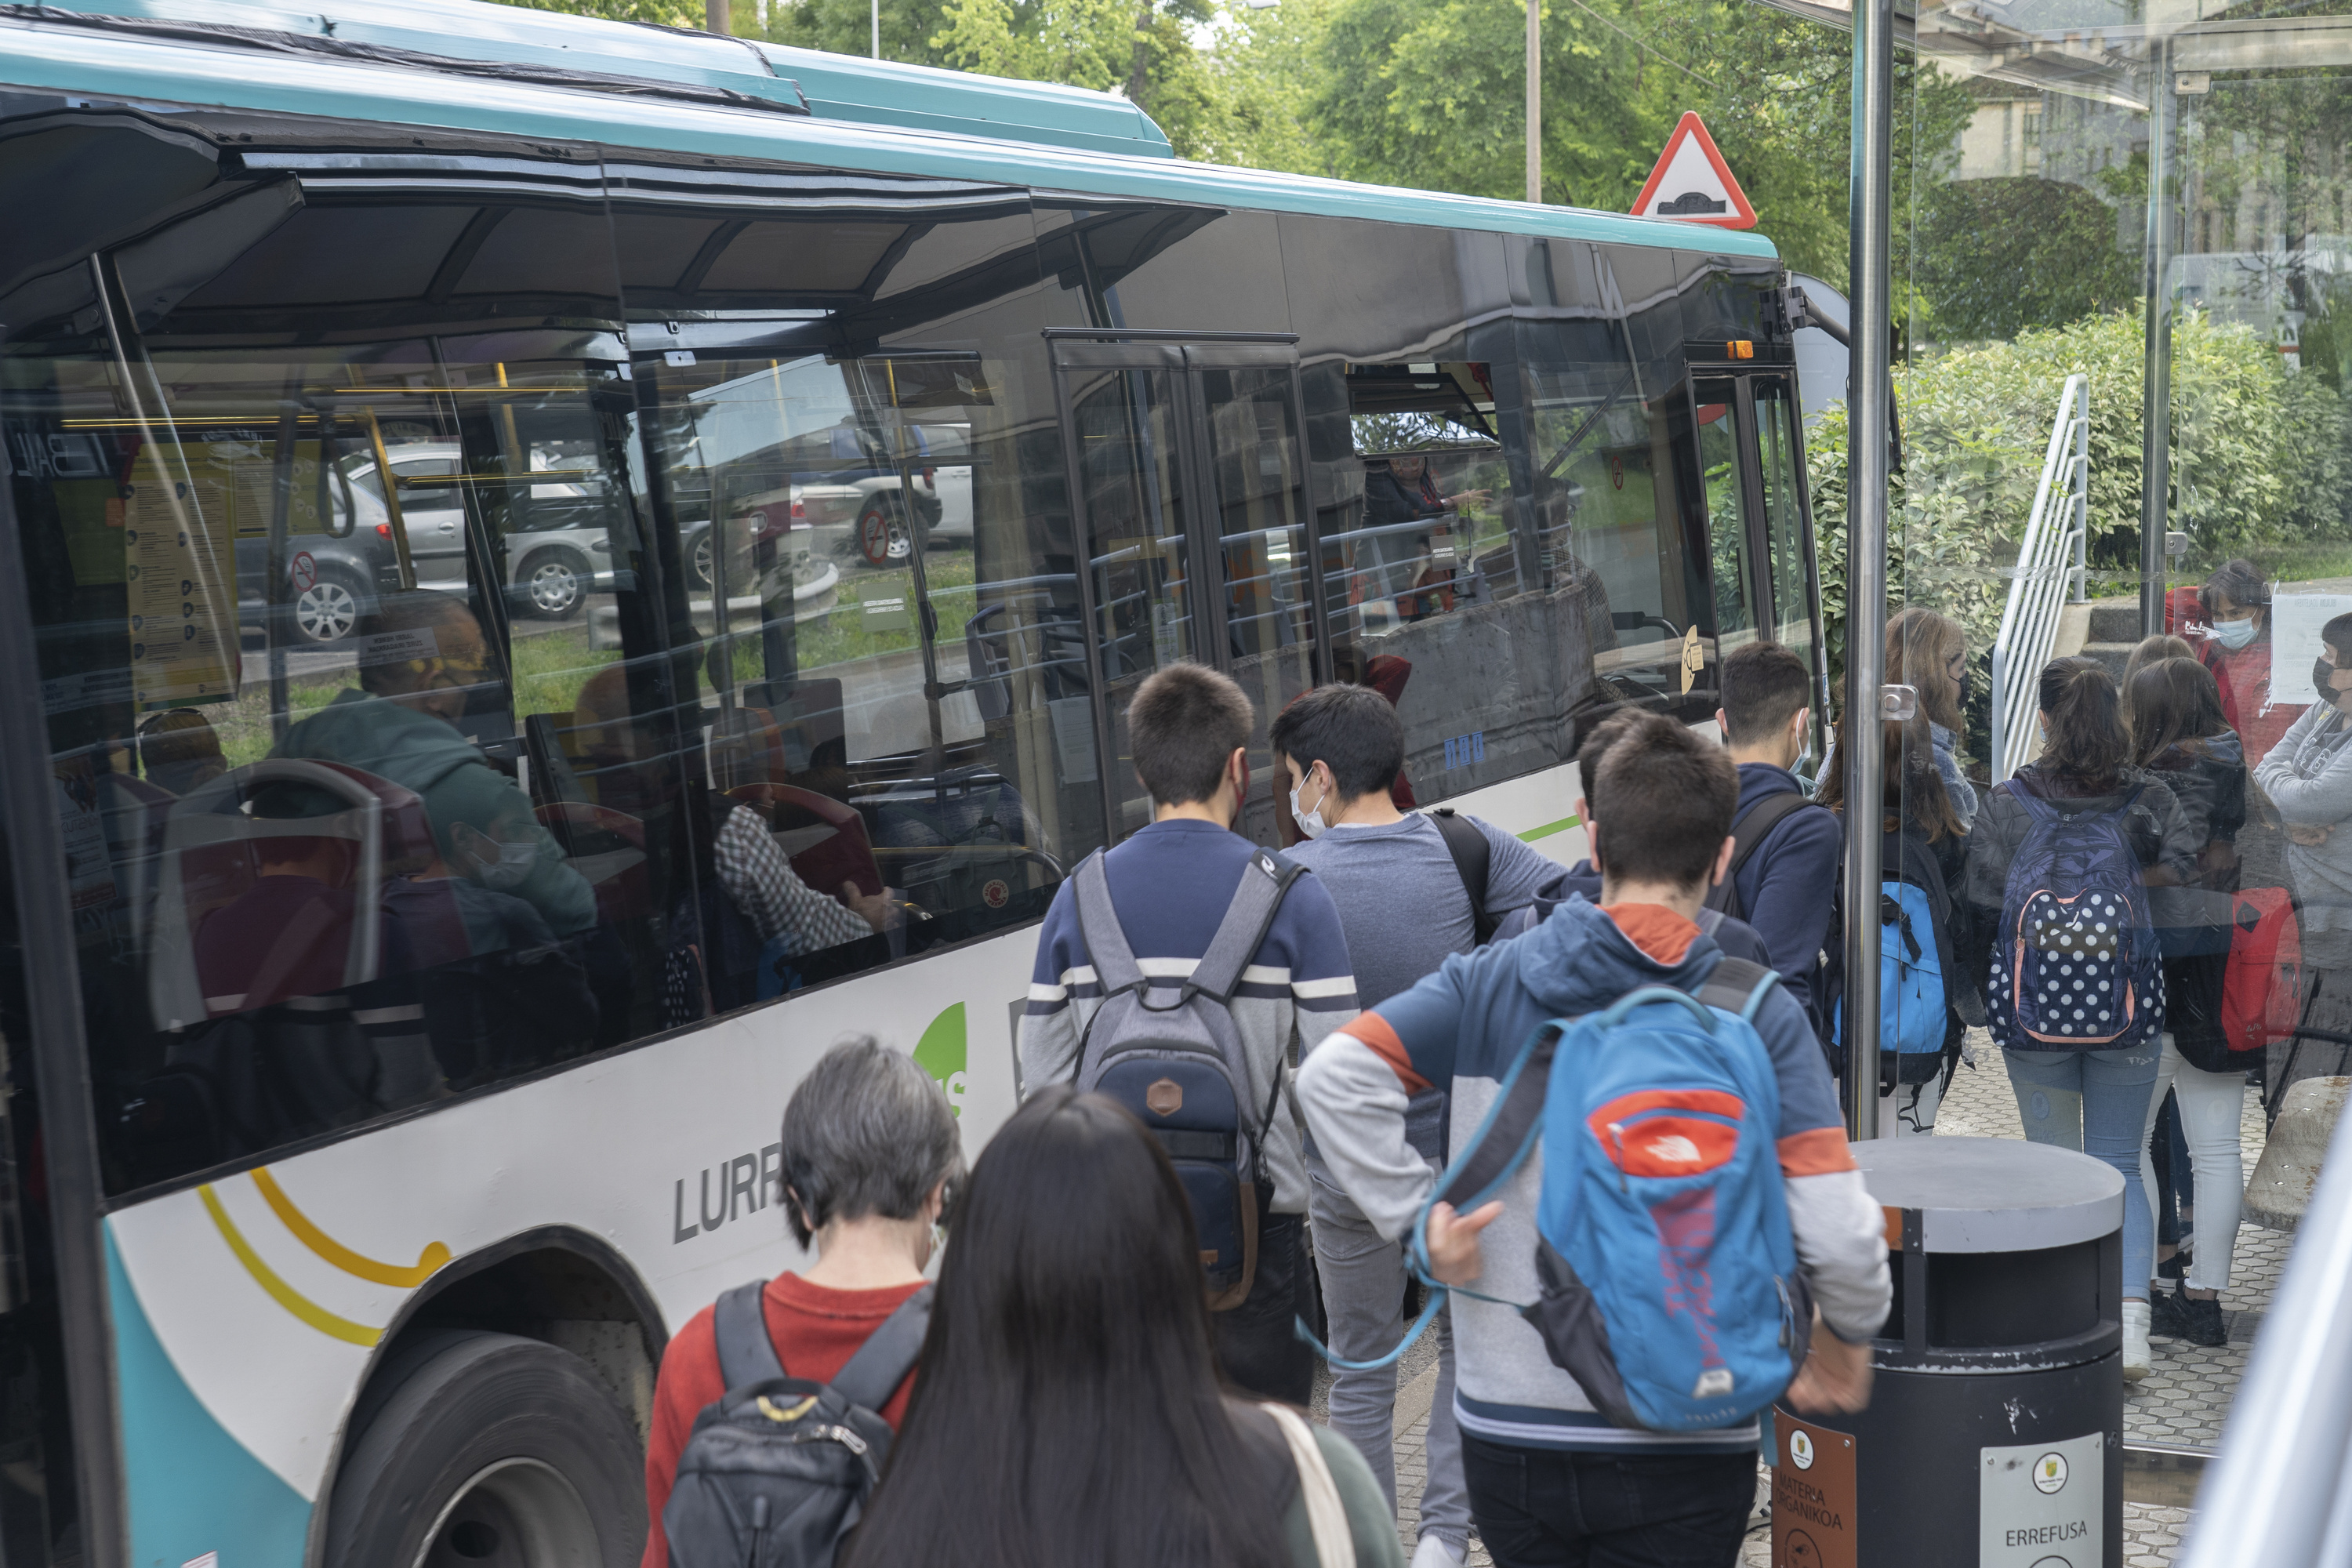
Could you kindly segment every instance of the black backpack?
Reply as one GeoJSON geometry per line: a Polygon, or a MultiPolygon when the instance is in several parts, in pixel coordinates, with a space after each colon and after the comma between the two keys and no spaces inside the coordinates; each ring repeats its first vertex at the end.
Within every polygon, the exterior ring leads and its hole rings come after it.
{"type": "Polygon", "coordinates": [[[715,1304],[714,1334],[726,1394],[699,1412],[678,1461],[676,1483],[660,1519],[673,1568],[826,1568],[862,1514],[891,1444],[892,1431],[880,1414],[916,1363],[928,1327],[933,1288],[924,1285],[886,1319],[829,1384],[787,1375],[766,1330],[762,1279],[728,1291],[715,1304]]]}
{"type": "Polygon", "coordinates": [[[1733,825],[1734,851],[1730,865],[1722,881],[1710,889],[1705,906],[1743,921],[1749,918],[1737,889],[1737,879],[1748,859],[1783,819],[1807,807],[1823,810],[1800,792],[1789,791],[1767,796],[1738,815],[1733,825]]]}

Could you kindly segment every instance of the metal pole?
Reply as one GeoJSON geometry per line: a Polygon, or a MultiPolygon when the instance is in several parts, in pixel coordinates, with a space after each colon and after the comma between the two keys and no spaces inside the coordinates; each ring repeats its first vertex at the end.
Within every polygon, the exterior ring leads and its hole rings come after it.
{"type": "Polygon", "coordinates": [[[871,8],[871,58],[877,60],[880,59],[879,35],[879,0],[872,0],[871,8]]]}
{"type": "Polygon", "coordinates": [[[1527,0],[1526,72],[1526,166],[1527,201],[1534,205],[1541,202],[1541,114],[1539,0],[1527,0]]]}
{"type": "Polygon", "coordinates": [[[2169,444],[2170,300],[2168,296],[2172,204],[2170,196],[2173,86],[2168,41],[2158,41],[2150,62],[2148,190],[2146,229],[2144,367],[2143,383],[2143,491],[2141,510],[2141,604],[2144,637],[2162,633],[2167,563],[2164,549],[2168,524],[2169,444]]]}
{"type": "Polygon", "coordinates": [[[1879,823],[1883,765],[1879,712],[1884,668],[1891,424],[1890,190],[1893,54],[1893,0],[1856,0],[1854,18],[1850,247],[1853,357],[1849,391],[1847,680],[1840,750],[1846,771],[1844,905],[1845,992],[1850,1133],[1858,1141],[1879,1136],[1879,1069],[1878,921],[1851,914],[1878,908],[1883,843],[1879,823]]]}
{"type": "Polygon", "coordinates": [[[726,35],[731,33],[730,8],[730,0],[706,0],[706,30],[717,35],[726,35]]]}

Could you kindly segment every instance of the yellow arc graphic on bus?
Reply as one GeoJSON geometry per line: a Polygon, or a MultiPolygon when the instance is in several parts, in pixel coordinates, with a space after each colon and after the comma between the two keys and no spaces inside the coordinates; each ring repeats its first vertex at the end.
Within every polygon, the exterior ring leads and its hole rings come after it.
{"type": "MultiPolygon", "coordinates": [[[[289,1230],[316,1255],[344,1271],[373,1282],[405,1287],[417,1285],[449,1260],[450,1250],[439,1241],[427,1245],[415,1268],[382,1263],[346,1247],[320,1229],[296,1207],[264,1167],[253,1172],[256,1186],[289,1230]]],[[[233,1254],[262,1289],[300,1321],[331,1337],[371,1348],[380,1341],[383,1331],[349,1321],[320,1306],[289,1285],[261,1258],[227,1214],[212,1184],[198,1187],[200,1199],[233,1254]]]]}
{"type": "Polygon", "coordinates": [[[346,1272],[372,1282],[404,1288],[415,1288],[448,1262],[452,1254],[446,1245],[437,1241],[426,1245],[414,1267],[380,1262],[348,1248],[326,1234],[291,1202],[265,1166],[250,1173],[257,1189],[287,1228],[317,1256],[346,1272]]]}

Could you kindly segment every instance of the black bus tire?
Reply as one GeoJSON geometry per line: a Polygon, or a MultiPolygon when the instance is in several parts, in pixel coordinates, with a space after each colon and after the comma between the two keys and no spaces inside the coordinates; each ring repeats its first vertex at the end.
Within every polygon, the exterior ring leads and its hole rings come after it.
{"type": "Polygon", "coordinates": [[[332,1491],[325,1560],[336,1568],[533,1568],[554,1563],[590,1568],[628,1568],[641,1558],[646,1533],[642,1455],[634,1426],[608,1388],[581,1358],[539,1341],[488,1331],[436,1335],[383,1369],[393,1387],[372,1386],[354,1416],[365,1423],[347,1450],[332,1491]]]}

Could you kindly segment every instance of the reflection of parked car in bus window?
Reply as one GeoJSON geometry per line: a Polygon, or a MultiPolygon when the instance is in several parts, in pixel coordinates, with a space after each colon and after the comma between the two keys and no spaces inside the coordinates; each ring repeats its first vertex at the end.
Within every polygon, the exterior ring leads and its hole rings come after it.
{"type": "MultiPolygon", "coordinates": [[[[562,620],[578,613],[588,594],[613,588],[611,547],[598,488],[575,476],[530,485],[506,519],[506,579],[511,602],[540,616],[562,620]]],[[[412,443],[392,448],[389,455],[419,586],[456,587],[466,582],[463,483],[481,478],[464,474],[462,451],[455,443],[412,443]]],[[[381,504],[382,488],[373,458],[363,455],[344,462],[352,484],[381,504]]]]}
{"type": "MultiPolygon", "coordinates": [[[[304,640],[331,644],[351,635],[361,617],[374,606],[378,592],[398,586],[396,558],[382,502],[369,493],[354,490],[349,513],[341,496],[332,499],[337,528],[349,528],[342,537],[311,531],[290,533],[286,552],[289,580],[283,601],[293,628],[304,640]]],[[[269,541],[266,532],[240,530],[235,542],[241,622],[258,627],[268,611],[269,541]]]]}

